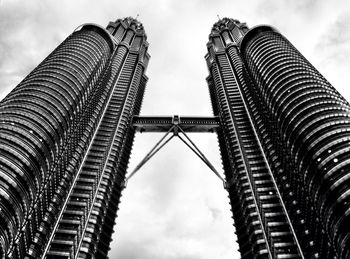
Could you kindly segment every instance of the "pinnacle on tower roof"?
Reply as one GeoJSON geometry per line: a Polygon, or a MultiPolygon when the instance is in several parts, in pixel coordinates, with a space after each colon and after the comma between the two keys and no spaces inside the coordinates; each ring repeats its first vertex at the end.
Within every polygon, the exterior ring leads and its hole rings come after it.
{"type": "Polygon", "coordinates": [[[116,23],[122,22],[126,24],[132,28],[133,29],[139,32],[144,31],[144,29],[143,24],[139,21],[137,19],[139,16],[139,14],[137,14],[136,18],[130,16],[122,19],[118,19],[117,18],[116,23]]]}
{"type": "Polygon", "coordinates": [[[235,26],[241,29],[248,29],[246,23],[241,23],[239,20],[225,17],[221,19],[220,18],[218,14],[218,16],[219,20],[215,23],[214,24],[212,28],[212,31],[220,31],[224,29],[228,29],[232,30],[235,26]]]}

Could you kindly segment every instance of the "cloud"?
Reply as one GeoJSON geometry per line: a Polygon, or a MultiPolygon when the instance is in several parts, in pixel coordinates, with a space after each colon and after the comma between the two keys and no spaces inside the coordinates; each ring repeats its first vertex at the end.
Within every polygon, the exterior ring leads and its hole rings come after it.
{"type": "Polygon", "coordinates": [[[26,75],[43,59],[61,42],[64,37],[62,34],[68,34],[60,30],[58,24],[49,22],[52,17],[45,10],[46,6],[43,2],[39,2],[35,5],[26,2],[20,3],[20,9],[18,1],[5,1],[1,4],[0,13],[0,32],[1,36],[0,41],[0,71],[1,90],[0,97],[3,97],[14,86],[26,75]],[[46,24],[51,26],[44,26],[46,24]]]}
{"type": "MultiPolygon", "coordinates": [[[[254,0],[240,1],[225,0],[221,1],[200,0],[186,1],[159,0],[151,1],[111,1],[105,0],[95,1],[83,0],[39,1],[4,0],[0,6],[0,99],[79,25],[88,22],[98,23],[104,26],[111,20],[127,16],[139,16],[140,21],[144,24],[150,45],[149,50],[151,58],[147,72],[149,78],[141,114],[160,115],[184,114],[199,115],[211,115],[211,107],[205,78],[208,74],[204,58],[208,36],[212,25],[217,19],[217,15],[236,18],[252,27],[261,23],[271,24],[279,30],[329,79],[342,89],[342,93],[350,98],[350,93],[346,86],[350,80],[348,57],[350,53],[349,47],[349,5],[346,0],[332,1],[301,0],[291,1],[254,0]]],[[[238,257],[227,194],[223,189],[221,183],[206,166],[179,141],[173,140],[141,169],[130,182],[123,195],[112,244],[111,258],[118,258],[132,259],[136,258],[169,259],[173,258],[198,259],[218,258],[222,259],[238,257]]],[[[222,167],[218,152],[218,145],[215,135],[194,135],[190,135],[221,173],[222,167]]],[[[142,134],[137,136],[132,154],[130,168],[131,170],[159,139],[160,135],[142,134]]]]}
{"type": "Polygon", "coordinates": [[[344,13],[338,17],[335,21],[324,28],[322,37],[316,46],[318,52],[319,51],[325,51],[334,50],[340,47],[344,47],[341,51],[345,49],[344,46],[348,45],[350,41],[350,13],[344,13]]]}
{"type": "Polygon", "coordinates": [[[350,98],[350,93],[348,89],[348,83],[344,82],[349,82],[350,78],[348,71],[350,66],[350,62],[349,58],[350,54],[350,24],[349,11],[344,10],[335,17],[333,22],[327,23],[323,28],[319,38],[313,49],[315,59],[315,65],[320,71],[336,88],[348,101],[350,98]]]}

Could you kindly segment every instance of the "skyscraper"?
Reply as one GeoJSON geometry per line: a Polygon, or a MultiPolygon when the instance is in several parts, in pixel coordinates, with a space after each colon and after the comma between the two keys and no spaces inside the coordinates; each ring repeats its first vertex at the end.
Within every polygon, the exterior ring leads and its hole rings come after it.
{"type": "MultiPolygon", "coordinates": [[[[2,258],[106,258],[129,158],[135,130],[174,133],[175,137],[186,132],[217,131],[225,173],[225,187],[228,191],[242,258],[350,258],[349,186],[350,106],[344,99],[297,50],[275,29],[267,25],[250,28],[237,20],[225,18],[215,23],[210,34],[206,58],[210,74],[207,79],[215,117],[161,117],[155,118],[134,116],[139,114],[147,78],[145,74],[149,58],[147,51],[148,45],[142,24],[135,19],[129,17],[109,24],[106,29],[94,24],[84,24],[75,31],[16,87],[0,104],[0,254],[2,258]]],[[[198,149],[192,149],[220,177],[210,163],[198,149]]]]}
{"type": "Polygon", "coordinates": [[[218,134],[229,194],[242,258],[350,258],[349,178],[350,148],[349,118],[350,105],[296,49],[293,45],[274,28],[264,25],[249,29],[245,24],[235,20],[226,18],[215,23],[210,34],[206,58],[210,74],[207,79],[210,91],[214,114],[219,116],[221,121],[221,129],[218,134]]]}
{"type": "Polygon", "coordinates": [[[132,18],[126,18],[109,24],[106,29],[94,24],[85,24],[75,31],[61,44],[11,92],[0,104],[0,250],[1,258],[76,258],[107,257],[112,230],[134,134],[131,124],[133,115],[138,114],[140,109],[147,77],[144,75],[149,59],[147,52],[148,45],[142,24],[132,18]]]}

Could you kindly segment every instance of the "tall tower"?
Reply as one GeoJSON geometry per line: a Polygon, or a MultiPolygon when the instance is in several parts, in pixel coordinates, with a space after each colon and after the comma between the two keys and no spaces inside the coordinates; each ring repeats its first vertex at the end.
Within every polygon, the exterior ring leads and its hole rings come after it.
{"type": "Polygon", "coordinates": [[[130,126],[133,115],[138,114],[140,109],[147,77],[144,75],[149,59],[147,52],[148,45],[142,24],[133,18],[126,18],[109,24],[107,30],[95,24],[85,24],[75,31],[61,44],[11,92],[0,104],[0,258],[106,258],[123,182],[133,140],[134,132],[130,126]]]}
{"type": "Polygon", "coordinates": [[[233,19],[224,18],[214,25],[210,34],[206,58],[210,74],[207,79],[210,91],[214,114],[220,116],[221,128],[218,134],[229,194],[242,258],[350,258],[350,203],[349,171],[350,157],[350,134],[349,129],[350,105],[295,48],[289,41],[271,26],[257,26],[249,30],[245,24],[233,19]]]}
{"type": "Polygon", "coordinates": [[[135,19],[129,17],[109,24],[106,29],[94,24],[84,24],[75,31],[16,87],[0,104],[0,258],[106,258],[121,193],[124,186],[126,170],[135,131],[161,132],[174,134],[161,145],[159,141],[142,162],[141,166],[174,136],[179,136],[220,178],[222,177],[184,132],[217,132],[225,173],[224,186],[228,189],[241,254],[244,259],[257,258],[350,258],[350,105],[282,35],[270,26],[258,26],[251,29],[237,20],[225,18],[215,23],[209,36],[207,62],[210,74],[207,79],[215,117],[138,117],[147,79],[145,72],[149,58],[147,51],[148,45],[142,24],[135,19]],[[188,142],[178,135],[183,134],[188,142]]]}

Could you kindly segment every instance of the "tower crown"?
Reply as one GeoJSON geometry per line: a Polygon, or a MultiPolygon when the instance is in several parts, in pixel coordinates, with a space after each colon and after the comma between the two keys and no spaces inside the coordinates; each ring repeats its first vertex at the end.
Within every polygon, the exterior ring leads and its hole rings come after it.
{"type": "Polygon", "coordinates": [[[111,22],[108,24],[107,29],[111,34],[117,38],[118,38],[118,35],[126,30],[131,30],[140,35],[144,35],[145,39],[147,39],[144,28],[142,23],[137,20],[136,18],[130,17],[126,17],[122,19],[118,19],[114,22],[111,22]]]}
{"type": "Polygon", "coordinates": [[[131,17],[126,17],[122,19],[118,19],[117,18],[116,23],[122,23],[127,26],[135,30],[135,31],[144,33],[144,28],[142,23],[135,18],[131,17]]]}
{"type": "Polygon", "coordinates": [[[214,24],[212,28],[211,35],[210,33],[209,37],[213,35],[214,34],[221,33],[228,30],[231,31],[235,29],[235,28],[241,31],[241,34],[243,34],[248,31],[249,27],[245,24],[247,23],[242,23],[238,20],[230,18],[225,17],[214,23],[214,24]]]}

